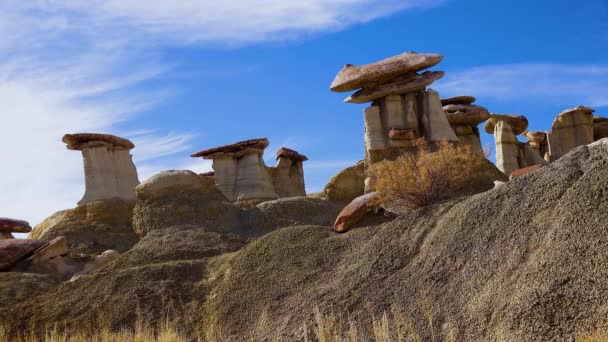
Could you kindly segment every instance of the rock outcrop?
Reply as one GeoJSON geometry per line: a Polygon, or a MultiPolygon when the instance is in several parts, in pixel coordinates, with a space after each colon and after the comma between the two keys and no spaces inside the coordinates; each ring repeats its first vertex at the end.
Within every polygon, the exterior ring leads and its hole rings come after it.
{"type": "Polygon", "coordinates": [[[140,240],[133,229],[132,222],[133,209],[134,203],[116,199],[112,200],[96,201],[80,205],[75,208],[57,212],[35,227],[29,237],[33,239],[41,239],[49,241],[62,236],[68,241],[70,255],[76,257],[82,255],[97,255],[107,250],[116,250],[122,253],[128,250],[140,240]]]}
{"type": "Polygon", "coordinates": [[[322,197],[332,201],[342,202],[346,204],[350,202],[354,199],[364,194],[365,170],[364,171],[365,166],[364,161],[361,161],[356,164],[341,171],[332,177],[325,186],[322,192],[322,197]]]}
{"type": "Polygon", "coordinates": [[[583,106],[579,106],[574,108],[568,109],[560,113],[555,119],[552,124],[552,129],[548,136],[548,142],[551,158],[551,160],[556,160],[571,150],[579,146],[590,144],[594,141],[594,123],[593,114],[594,110],[583,106]]]}
{"type": "MultiPolygon", "coordinates": [[[[414,141],[418,138],[424,138],[431,143],[446,139],[452,142],[460,141],[450,125],[443,109],[439,95],[435,90],[425,88],[445,75],[440,71],[427,71],[420,74],[416,73],[435,65],[442,60],[443,56],[436,54],[417,54],[412,51],[380,61],[362,66],[347,65],[336,76],[330,88],[334,91],[349,91],[361,88],[344,101],[352,103],[361,103],[372,102],[371,106],[364,109],[365,140],[365,166],[366,170],[374,163],[384,160],[392,160],[415,151],[414,141]]],[[[374,180],[368,177],[365,181],[365,192],[374,191],[374,180]]]]}
{"type": "Polygon", "coordinates": [[[135,200],[135,188],[139,183],[136,169],[129,151],[135,147],[133,143],[126,139],[107,134],[87,133],[67,134],[62,139],[68,149],[82,151],[84,164],[86,190],[83,197],[78,203],[79,205],[101,200],[120,199],[127,202],[135,200]]]}
{"type": "Polygon", "coordinates": [[[273,168],[266,167],[263,158],[264,149],[270,144],[266,138],[258,138],[239,142],[232,144],[201,151],[190,156],[195,158],[200,157],[213,160],[214,178],[217,186],[226,198],[232,202],[244,202],[272,200],[281,197],[301,196],[305,195],[304,182],[304,173],[302,163],[308,158],[292,150],[282,147],[277,153],[277,166],[273,168]]]}
{"type": "Polygon", "coordinates": [[[608,137],[608,118],[600,117],[594,117],[594,140],[599,140],[608,137]]]}

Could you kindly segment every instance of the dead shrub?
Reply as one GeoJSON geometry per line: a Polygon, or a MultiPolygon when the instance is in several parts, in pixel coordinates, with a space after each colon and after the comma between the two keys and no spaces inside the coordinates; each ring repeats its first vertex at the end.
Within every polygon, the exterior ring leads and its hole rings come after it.
{"type": "Polygon", "coordinates": [[[404,204],[411,208],[417,208],[440,202],[455,196],[461,189],[465,188],[479,166],[483,162],[483,158],[473,153],[469,145],[461,146],[452,144],[445,140],[437,142],[432,150],[429,144],[423,139],[417,139],[416,144],[416,151],[408,155],[401,156],[396,161],[382,161],[373,165],[370,170],[370,176],[374,178],[376,190],[384,200],[403,200],[404,204]]]}

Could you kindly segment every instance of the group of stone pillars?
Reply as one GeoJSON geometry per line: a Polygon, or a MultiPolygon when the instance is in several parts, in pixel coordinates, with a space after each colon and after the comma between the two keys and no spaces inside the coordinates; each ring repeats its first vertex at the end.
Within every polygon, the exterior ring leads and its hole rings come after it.
{"type": "Polygon", "coordinates": [[[206,150],[193,154],[192,157],[199,157],[212,160],[216,185],[228,200],[236,202],[254,200],[269,200],[284,197],[305,196],[303,162],[308,158],[288,148],[281,148],[277,153],[277,167],[266,167],[263,158],[263,153],[270,142],[265,138],[260,138],[235,143],[206,150]]]}
{"type": "MultiPolygon", "coordinates": [[[[267,167],[262,158],[264,149],[270,144],[266,138],[245,141],[200,152],[191,156],[213,160],[214,178],[217,186],[229,201],[264,200],[305,195],[303,163],[308,158],[292,150],[282,147],[277,153],[277,167],[267,167]]],[[[78,134],[67,134],[62,138],[68,149],[81,151],[83,156],[85,179],[85,194],[77,204],[83,205],[91,202],[118,199],[127,202],[135,202],[135,188],[139,183],[137,171],[129,151],[136,146],[129,140],[108,134],[80,133],[78,134]]]]}
{"type": "MultiPolygon", "coordinates": [[[[371,102],[371,106],[364,109],[365,137],[365,161],[366,171],[373,164],[383,160],[393,160],[405,154],[412,153],[415,148],[414,141],[420,137],[432,143],[445,139],[450,142],[470,145],[476,153],[483,154],[476,125],[488,119],[489,114],[485,108],[470,104],[476,99],[468,97],[454,98],[442,103],[439,95],[435,90],[425,88],[444,75],[441,71],[427,71],[421,74],[417,72],[436,65],[444,58],[437,54],[417,54],[412,51],[377,62],[362,66],[346,65],[338,74],[329,89],[339,92],[358,90],[344,101],[351,103],[360,103],[371,102]],[[450,106],[451,114],[446,116],[445,106],[450,106]]],[[[374,190],[373,179],[366,177],[366,193],[374,190]]]]}

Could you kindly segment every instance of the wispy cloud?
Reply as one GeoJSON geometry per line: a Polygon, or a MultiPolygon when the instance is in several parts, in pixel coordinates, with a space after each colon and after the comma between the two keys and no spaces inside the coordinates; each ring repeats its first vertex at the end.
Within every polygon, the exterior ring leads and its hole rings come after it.
{"type": "Polygon", "coordinates": [[[445,78],[439,81],[434,86],[445,96],[469,94],[481,97],[487,97],[501,101],[511,101],[516,100],[549,102],[564,105],[582,104],[593,107],[599,107],[608,106],[608,65],[578,65],[534,63],[526,64],[492,65],[472,68],[467,70],[448,72],[445,78]]]}

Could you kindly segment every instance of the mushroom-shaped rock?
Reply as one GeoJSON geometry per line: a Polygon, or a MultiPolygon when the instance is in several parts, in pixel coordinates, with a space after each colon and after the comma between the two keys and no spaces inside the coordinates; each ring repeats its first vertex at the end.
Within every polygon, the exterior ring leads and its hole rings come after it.
{"type": "Polygon", "coordinates": [[[370,211],[378,206],[380,196],[376,191],[368,194],[360,196],[351,201],[339,214],[334,224],[335,231],[341,233],[348,231],[356,224],[370,211]]]}
{"type": "Polygon", "coordinates": [[[232,144],[217,147],[205,150],[192,154],[191,157],[201,157],[205,159],[214,159],[226,155],[238,155],[249,149],[264,150],[269,144],[268,138],[257,138],[243,141],[232,144]]]}
{"type": "Polygon", "coordinates": [[[384,83],[386,80],[409,73],[413,75],[417,71],[427,69],[441,62],[444,56],[437,54],[420,54],[413,52],[407,52],[402,54],[370,64],[359,66],[348,64],[338,73],[330,87],[331,91],[342,92],[348,92],[371,84],[384,83]]]}
{"type": "Polygon", "coordinates": [[[490,134],[494,134],[494,129],[498,121],[504,121],[509,124],[514,134],[517,135],[521,134],[527,130],[528,124],[528,119],[521,115],[499,114],[495,114],[490,114],[490,119],[486,123],[485,127],[485,131],[490,134]]]}
{"type": "Polygon", "coordinates": [[[281,147],[277,152],[276,155],[277,155],[276,159],[278,160],[281,158],[285,158],[290,160],[294,162],[298,162],[307,161],[308,159],[307,157],[301,154],[294,150],[285,147],[281,147]]]}
{"type": "Polygon", "coordinates": [[[486,108],[480,106],[467,104],[450,104],[442,106],[446,113],[448,120],[451,125],[459,125],[476,126],[490,118],[490,114],[486,108]]]}
{"type": "Polygon", "coordinates": [[[476,98],[471,96],[454,96],[456,97],[444,98],[446,99],[441,99],[441,102],[443,106],[452,105],[469,105],[476,101],[476,98]]]}
{"type": "Polygon", "coordinates": [[[130,203],[135,200],[135,188],[139,183],[137,171],[129,151],[134,148],[134,144],[126,139],[107,134],[93,133],[78,133],[76,134],[66,134],[62,140],[69,150],[77,150],[82,151],[84,164],[85,182],[85,193],[83,197],[77,204],[81,205],[97,201],[120,199],[130,203]]]}
{"type": "Polygon", "coordinates": [[[392,94],[403,94],[423,89],[445,75],[444,71],[427,71],[421,74],[417,74],[409,75],[395,79],[388,83],[365,87],[344,100],[345,102],[352,103],[364,103],[376,100],[392,94]]]}
{"type": "Polygon", "coordinates": [[[593,123],[594,121],[594,140],[599,140],[608,137],[608,118],[602,117],[595,117],[593,123]]]}
{"type": "Polygon", "coordinates": [[[32,255],[39,249],[49,243],[43,240],[25,239],[7,239],[3,240],[0,240],[0,272],[10,268],[20,261],[32,255]]]}
{"type": "Polygon", "coordinates": [[[543,164],[537,164],[524,168],[518,169],[512,172],[509,176],[510,180],[511,179],[530,173],[543,167],[545,165],[543,164]]]}
{"type": "Polygon", "coordinates": [[[12,219],[8,218],[0,218],[0,233],[28,233],[32,231],[32,229],[28,222],[21,220],[12,219]]]}
{"type": "Polygon", "coordinates": [[[579,106],[562,111],[553,121],[549,138],[549,149],[553,160],[559,158],[578,146],[587,145],[594,141],[594,128],[593,109],[583,106],[579,106]]]}
{"type": "Polygon", "coordinates": [[[62,141],[67,144],[67,148],[71,150],[83,150],[84,148],[91,147],[105,143],[106,143],[118,149],[125,149],[129,150],[134,148],[135,146],[132,142],[127,139],[108,134],[92,133],[79,133],[75,134],[65,134],[62,141]]]}
{"type": "Polygon", "coordinates": [[[546,141],[547,137],[547,133],[544,131],[525,131],[522,135],[527,138],[530,143],[534,144],[539,145],[546,141]]]}

